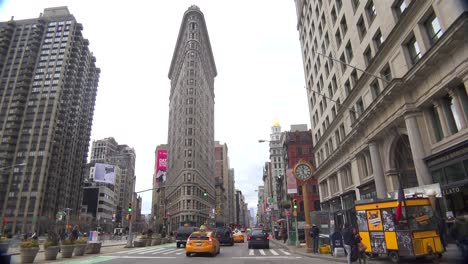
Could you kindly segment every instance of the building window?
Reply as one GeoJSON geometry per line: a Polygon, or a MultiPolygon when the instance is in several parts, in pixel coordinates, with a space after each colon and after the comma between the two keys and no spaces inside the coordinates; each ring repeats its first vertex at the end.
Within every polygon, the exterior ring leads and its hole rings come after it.
{"type": "Polygon", "coordinates": [[[447,122],[450,130],[452,134],[454,134],[458,132],[461,128],[460,113],[458,113],[457,109],[454,102],[454,98],[450,96],[447,96],[443,98],[444,105],[444,109],[447,116],[447,122]]]}
{"type": "Polygon", "coordinates": [[[349,80],[347,80],[344,85],[346,97],[347,96],[351,93],[351,86],[349,80]]]}
{"type": "Polygon", "coordinates": [[[399,0],[395,3],[394,8],[394,9],[398,17],[401,17],[402,15],[406,10],[407,6],[405,0],[399,0]]]}
{"type": "Polygon", "coordinates": [[[352,83],[353,88],[357,85],[358,79],[358,77],[356,69],[354,69],[350,75],[352,83]]]}
{"type": "Polygon", "coordinates": [[[366,29],[363,17],[361,16],[357,23],[357,27],[360,39],[362,42],[362,40],[366,34],[366,29]]]}
{"type": "Polygon", "coordinates": [[[424,24],[428,34],[431,44],[435,43],[441,36],[443,33],[441,29],[440,24],[438,18],[434,15],[436,14],[432,13],[425,22],[424,24]]]}
{"type": "Polygon", "coordinates": [[[348,62],[352,62],[351,61],[353,58],[353,52],[352,47],[350,41],[348,41],[348,44],[347,44],[345,49],[348,60],[348,62]]]}
{"type": "Polygon", "coordinates": [[[430,118],[431,116],[431,121],[435,139],[438,143],[443,137],[443,132],[439,116],[437,110],[435,106],[432,106],[429,110],[430,118]]]}
{"type": "Polygon", "coordinates": [[[341,141],[340,134],[338,130],[336,130],[335,133],[335,140],[337,143],[337,147],[338,145],[341,141]]]}
{"type": "Polygon", "coordinates": [[[352,4],[353,2],[353,9],[354,13],[356,13],[356,9],[357,10],[359,6],[359,2],[361,1],[358,0],[353,0],[352,4]]]}
{"type": "Polygon", "coordinates": [[[336,0],[336,5],[338,12],[340,12],[342,5],[342,0],[336,0]]]}
{"type": "Polygon", "coordinates": [[[372,51],[369,45],[364,52],[364,57],[366,65],[367,66],[369,66],[372,60],[372,51]]]}
{"type": "Polygon", "coordinates": [[[414,64],[418,62],[421,57],[421,54],[420,49],[415,37],[414,36],[408,41],[407,46],[406,44],[409,53],[411,62],[414,64]]]}
{"type": "Polygon", "coordinates": [[[335,35],[336,43],[337,43],[337,47],[338,49],[341,45],[342,40],[341,38],[341,34],[339,30],[338,29],[335,35]]]}
{"type": "Polygon", "coordinates": [[[372,0],[370,1],[369,1],[366,7],[366,12],[368,16],[370,22],[372,22],[375,18],[377,14],[375,6],[372,0]]]}
{"type": "Polygon", "coordinates": [[[334,7],[333,7],[331,11],[331,16],[333,24],[334,25],[336,23],[337,17],[336,11],[334,7]]]}
{"type": "Polygon", "coordinates": [[[381,72],[381,74],[382,78],[388,82],[390,82],[392,79],[392,73],[390,68],[388,64],[387,65],[381,72]]]}
{"type": "Polygon", "coordinates": [[[373,81],[370,86],[372,97],[373,99],[377,98],[381,91],[380,92],[380,88],[378,80],[377,79],[373,81]]]}
{"type": "Polygon", "coordinates": [[[373,42],[375,43],[376,49],[377,51],[380,48],[384,41],[382,34],[380,30],[381,29],[378,29],[373,38],[373,42]]]}
{"type": "Polygon", "coordinates": [[[346,63],[347,63],[344,53],[340,56],[340,61],[342,62],[341,65],[342,72],[345,72],[346,70],[346,65],[347,67],[346,63]]]}
{"type": "Polygon", "coordinates": [[[340,23],[340,25],[342,32],[343,36],[345,36],[347,32],[347,28],[348,30],[346,19],[344,15],[340,23]]]}
{"type": "Polygon", "coordinates": [[[359,99],[356,104],[356,111],[358,116],[362,115],[362,114],[364,111],[364,107],[363,100],[361,99],[359,99]]]}

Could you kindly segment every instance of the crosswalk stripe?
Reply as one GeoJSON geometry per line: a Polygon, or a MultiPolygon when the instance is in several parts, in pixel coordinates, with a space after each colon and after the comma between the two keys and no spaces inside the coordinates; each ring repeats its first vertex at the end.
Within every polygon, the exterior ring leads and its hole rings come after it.
{"type": "Polygon", "coordinates": [[[271,249],[270,248],[270,252],[274,255],[278,255],[280,254],[275,251],[276,250],[271,249]]]}
{"type": "Polygon", "coordinates": [[[117,252],[113,253],[115,254],[126,253],[132,254],[138,252],[148,250],[145,248],[137,248],[139,249],[128,250],[117,252]]]}
{"type": "Polygon", "coordinates": [[[181,249],[177,249],[173,250],[163,253],[165,255],[177,252],[178,251],[183,250],[181,249]]]}
{"type": "Polygon", "coordinates": [[[286,255],[290,255],[292,254],[282,249],[279,249],[280,251],[286,255]]]}
{"type": "Polygon", "coordinates": [[[167,251],[172,249],[162,248],[160,249],[158,249],[151,252],[151,254],[157,254],[167,251]]]}
{"type": "Polygon", "coordinates": [[[249,250],[249,255],[254,255],[254,250],[252,249],[249,250]]]}
{"type": "Polygon", "coordinates": [[[266,254],[263,249],[260,249],[259,251],[261,255],[266,255],[266,254]]]}
{"type": "Polygon", "coordinates": [[[145,251],[138,252],[137,254],[146,254],[154,252],[160,253],[165,251],[172,250],[172,248],[151,248],[153,249],[148,249],[145,251]]]}

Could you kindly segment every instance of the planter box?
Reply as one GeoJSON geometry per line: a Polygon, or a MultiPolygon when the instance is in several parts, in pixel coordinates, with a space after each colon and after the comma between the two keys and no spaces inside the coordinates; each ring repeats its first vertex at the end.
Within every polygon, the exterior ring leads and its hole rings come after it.
{"type": "Polygon", "coordinates": [[[36,256],[39,250],[39,247],[32,247],[30,248],[20,248],[21,263],[33,263],[36,256]]]}
{"type": "Polygon", "coordinates": [[[73,254],[74,249],[74,245],[62,245],[60,246],[61,254],[62,258],[71,258],[73,254]]]}
{"type": "Polygon", "coordinates": [[[161,244],[163,244],[168,243],[168,239],[166,238],[162,238],[161,240],[161,244]]]}
{"type": "Polygon", "coordinates": [[[75,244],[74,252],[74,256],[83,256],[85,252],[86,248],[87,245],[85,244],[75,244]]]}
{"type": "Polygon", "coordinates": [[[0,241],[0,255],[5,254],[7,253],[9,248],[9,244],[10,244],[8,240],[4,241],[0,241]]]}
{"type": "Polygon", "coordinates": [[[151,246],[152,244],[152,239],[146,239],[145,238],[146,246],[151,246]]]}
{"type": "Polygon", "coordinates": [[[99,254],[100,252],[101,247],[102,243],[100,242],[88,242],[86,246],[85,254],[99,254]]]}
{"type": "Polygon", "coordinates": [[[156,239],[152,239],[152,243],[150,244],[153,246],[162,244],[161,243],[161,238],[154,238],[156,239]]]}
{"type": "Polygon", "coordinates": [[[46,260],[56,260],[59,250],[60,250],[60,246],[49,246],[48,248],[44,250],[45,261],[46,260]]]}
{"type": "Polygon", "coordinates": [[[132,242],[134,243],[134,247],[145,247],[146,245],[146,241],[140,240],[136,240],[132,242]]]}

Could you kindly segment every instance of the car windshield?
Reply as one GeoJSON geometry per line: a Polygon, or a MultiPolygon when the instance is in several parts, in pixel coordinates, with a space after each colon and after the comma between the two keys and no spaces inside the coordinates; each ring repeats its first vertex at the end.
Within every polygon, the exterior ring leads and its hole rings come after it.
{"type": "Polygon", "coordinates": [[[190,239],[195,240],[208,240],[209,238],[209,233],[193,233],[190,235],[190,239]]]}

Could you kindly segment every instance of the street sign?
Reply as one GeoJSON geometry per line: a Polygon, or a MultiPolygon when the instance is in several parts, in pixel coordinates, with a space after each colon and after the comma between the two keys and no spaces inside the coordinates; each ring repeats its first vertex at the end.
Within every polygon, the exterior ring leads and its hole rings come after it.
{"type": "Polygon", "coordinates": [[[287,211],[287,215],[290,216],[291,215],[291,211],[287,211]]]}

